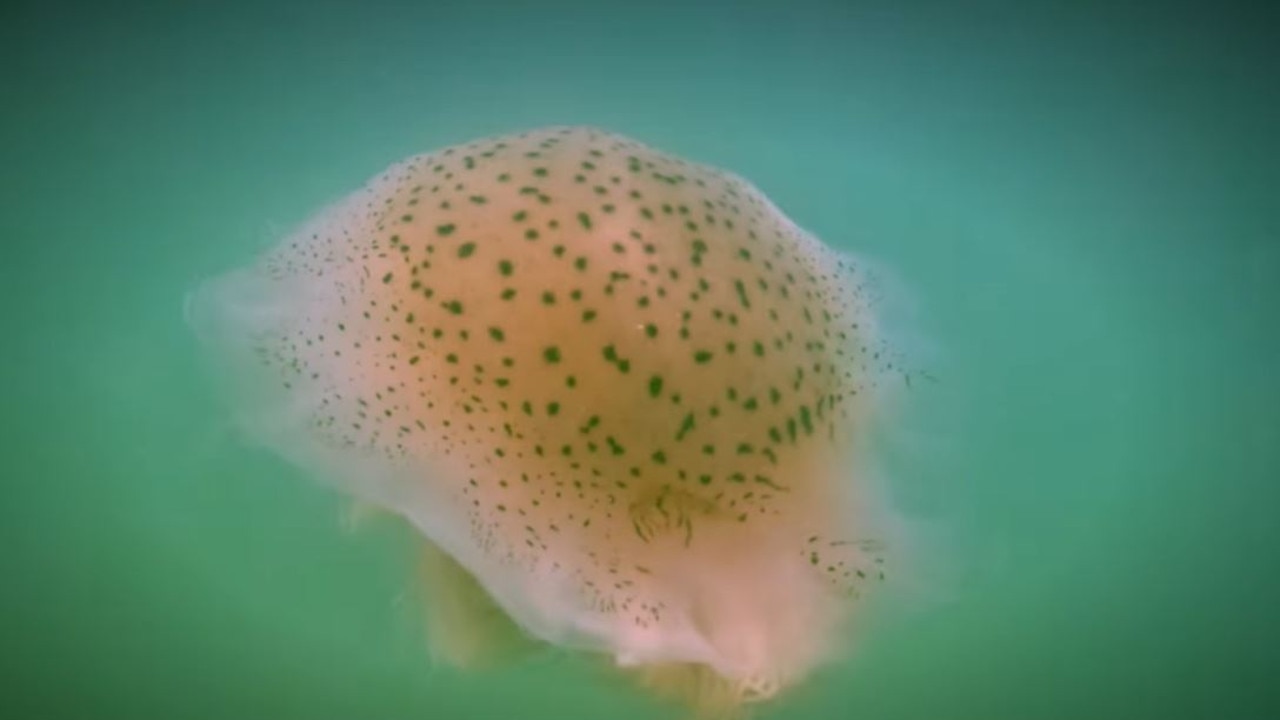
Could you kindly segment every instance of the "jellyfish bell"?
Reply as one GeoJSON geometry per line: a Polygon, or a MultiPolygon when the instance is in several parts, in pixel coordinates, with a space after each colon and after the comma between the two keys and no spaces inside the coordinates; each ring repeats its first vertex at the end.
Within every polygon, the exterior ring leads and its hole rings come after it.
{"type": "Polygon", "coordinates": [[[887,504],[859,463],[867,435],[901,371],[875,320],[874,282],[858,259],[828,248],[797,226],[745,180],[595,128],[561,127],[472,142],[402,161],[312,219],[251,265],[205,283],[188,300],[188,318],[223,368],[235,414],[248,436],[364,503],[409,520],[424,540],[433,648],[442,660],[466,666],[539,643],[605,656],[659,694],[674,694],[704,709],[772,698],[838,655],[857,602],[886,572],[884,532],[893,522],[887,504]]]}

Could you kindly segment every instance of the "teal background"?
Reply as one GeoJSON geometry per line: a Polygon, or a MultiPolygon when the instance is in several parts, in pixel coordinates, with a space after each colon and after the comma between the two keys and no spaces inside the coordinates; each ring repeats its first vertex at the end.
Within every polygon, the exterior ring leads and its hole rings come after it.
{"type": "Polygon", "coordinates": [[[197,280],[245,263],[279,233],[400,157],[480,136],[557,123],[593,123],[746,176],[795,219],[831,243],[882,259],[912,290],[935,382],[916,387],[904,439],[885,452],[903,508],[944,531],[950,577],[937,602],[873,625],[860,654],[764,716],[806,718],[1280,718],[1280,523],[1280,394],[1276,380],[1280,197],[1275,14],[1222,3],[623,3],[265,2],[9,3],[0,14],[0,717],[29,718],[654,718],[674,715],[561,658],[479,676],[431,669],[408,589],[410,538],[392,527],[349,537],[338,528],[339,500],[274,458],[235,442],[182,317],[182,296],[197,280]]]}

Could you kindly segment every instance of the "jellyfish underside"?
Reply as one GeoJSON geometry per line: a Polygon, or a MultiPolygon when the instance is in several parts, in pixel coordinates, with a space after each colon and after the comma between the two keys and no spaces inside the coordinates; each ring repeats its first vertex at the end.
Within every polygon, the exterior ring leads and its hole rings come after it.
{"type": "Polygon", "coordinates": [[[357,499],[409,520],[421,535],[433,653],[443,662],[475,669],[551,645],[602,656],[657,694],[680,699],[709,716],[792,687],[840,651],[842,630],[862,594],[885,574],[877,526],[885,515],[856,462],[884,384],[897,370],[875,327],[873,286],[855,258],[832,251],[789,221],[759,191],[733,175],[664,154],[629,139],[592,128],[567,127],[477,141],[400,162],[290,236],[256,264],[205,284],[190,300],[191,321],[228,367],[239,417],[250,435],[357,499]]]}

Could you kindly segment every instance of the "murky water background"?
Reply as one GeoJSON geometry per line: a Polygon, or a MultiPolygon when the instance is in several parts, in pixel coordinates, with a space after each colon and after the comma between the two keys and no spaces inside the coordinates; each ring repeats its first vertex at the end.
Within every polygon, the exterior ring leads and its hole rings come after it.
{"type": "Polygon", "coordinates": [[[13,717],[352,718],[469,717],[656,718],[667,712],[559,660],[476,677],[431,670],[420,642],[421,622],[406,600],[410,538],[392,527],[351,538],[338,529],[339,501],[272,457],[238,444],[228,432],[180,310],[193,282],[245,262],[286,228],[401,157],[466,139],[546,124],[593,123],[751,178],[796,220],[832,244],[881,258],[912,288],[937,381],[913,393],[908,438],[885,451],[904,508],[948,530],[955,578],[945,603],[877,625],[857,656],[771,715],[804,718],[1263,718],[1280,714],[1272,670],[1280,660],[1277,497],[1280,397],[1274,376],[1280,231],[1275,50],[1264,41],[1276,18],[1225,7],[1142,9],[1145,4],[834,3],[339,4],[335,2],[7,8],[0,17],[0,348],[0,707],[13,717]]]}

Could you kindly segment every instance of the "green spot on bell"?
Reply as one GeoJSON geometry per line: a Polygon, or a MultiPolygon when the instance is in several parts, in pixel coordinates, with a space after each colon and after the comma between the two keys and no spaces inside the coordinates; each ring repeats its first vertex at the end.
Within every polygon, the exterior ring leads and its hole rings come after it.
{"type": "Polygon", "coordinates": [[[695,428],[695,415],[691,412],[685,415],[675,437],[676,441],[681,441],[690,432],[695,428]]]}

